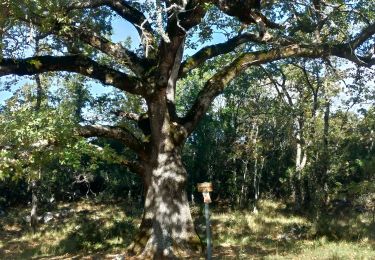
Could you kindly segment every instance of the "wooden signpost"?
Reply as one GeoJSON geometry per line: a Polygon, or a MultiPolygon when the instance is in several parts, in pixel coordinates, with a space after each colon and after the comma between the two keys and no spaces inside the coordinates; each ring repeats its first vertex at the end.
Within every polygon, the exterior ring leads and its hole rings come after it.
{"type": "Polygon", "coordinates": [[[201,183],[197,184],[198,192],[202,192],[205,206],[205,211],[206,227],[207,255],[206,259],[211,260],[212,253],[211,250],[211,240],[210,223],[209,204],[210,203],[212,202],[210,197],[210,193],[211,191],[212,193],[213,189],[212,183],[208,182],[203,182],[205,183],[201,183]]]}

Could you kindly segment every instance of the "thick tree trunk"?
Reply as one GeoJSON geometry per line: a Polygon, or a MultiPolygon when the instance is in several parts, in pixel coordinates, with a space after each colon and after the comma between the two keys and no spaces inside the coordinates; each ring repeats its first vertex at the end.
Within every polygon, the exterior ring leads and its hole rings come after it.
{"type": "Polygon", "coordinates": [[[178,124],[170,119],[165,92],[160,91],[148,101],[151,130],[151,140],[148,147],[148,155],[144,163],[145,171],[143,175],[144,183],[146,190],[144,211],[139,233],[132,244],[129,247],[129,253],[135,255],[140,259],[174,259],[183,257],[196,255],[200,250],[201,246],[200,240],[196,233],[190,210],[186,191],[187,179],[187,173],[181,161],[181,148],[186,137],[186,133],[178,124]]]}
{"type": "Polygon", "coordinates": [[[172,153],[160,154],[155,165],[147,167],[145,181],[147,188],[143,217],[139,232],[135,240],[129,247],[130,254],[136,255],[141,259],[173,259],[196,254],[201,251],[201,243],[199,238],[196,234],[188,202],[185,186],[187,182],[187,174],[182,164],[180,156],[178,152],[170,152],[172,153]]]}

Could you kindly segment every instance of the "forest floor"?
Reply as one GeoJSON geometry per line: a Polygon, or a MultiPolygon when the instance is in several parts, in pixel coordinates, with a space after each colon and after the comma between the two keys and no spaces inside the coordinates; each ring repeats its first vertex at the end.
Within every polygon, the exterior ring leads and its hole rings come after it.
{"type": "MultiPolygon", "coordinates": [[[[375,259],[375,224],[370,213],[329,212],[317,222],[312,221],[305,217],[298,216],[287,210],[285,204],[268,200],[264,200],[259,203],[259,210],[257,214],[244,210],[214,209],[212,215],[213,251],[213,259],[375,259]]],[[[79,202],[59,204],[43,216],[47,223],[41,224],[35,235],[31,232],[26,218],[28,209],[18,207],[7,210],[6,214],[0,217],[0,259],[113,259],[117,254],[122,254],[134,235],[140,222],[141,210],[137,207],[121,202],[97,202],[85,200],[79,202]]],[[[192,208],[198,232],[204,240],[204,220],[201,208],[196,206],[192,208]]]]}

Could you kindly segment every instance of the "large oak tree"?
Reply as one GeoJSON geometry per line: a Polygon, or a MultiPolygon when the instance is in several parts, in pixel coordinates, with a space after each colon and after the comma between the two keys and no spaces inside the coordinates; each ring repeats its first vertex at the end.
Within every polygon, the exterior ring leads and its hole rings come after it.
{"type": "Polygon", "coordinates": [[[346,59],[360,66],[371,67],[375,62],[371,52],[373,48],[375,31],[374,15],[375,5],[372,0],[347,1],[341,0],[263,1],[245,0],[178,0],[174,1],[162,0],[148,1],[98,0],[77,1],[61,0],[46,1],[38,0],[7,0],[1,2],[0,15],[1,57],[0,62],[0,76],[11,75],[25,76],[49,72],[61,72],[78,73],[125,92],[143,97],[147,108],[146,116],[122,111],[116,115],[137,122],[141,132],[149,138],[143,138],[126,128],[112,125],[93,125],[77,126],[77,133],[85,137],[103,137],[117,139],[136,154],[137,161],[124,160],[124,165],[142,177],[145,189],[145,198],[144,212],[139,233],[130,247],[132,253],[143,258],[173,258],[199,250],[199,240],[195,232],[185,189],[187,174],[181,159],[181,150],[185,142],[207,111],[211,103],[233,79],[250,67],[285,59],[317,59],[328,60],[334,57],[346,59]],[[210,60],[226,54],[227,66],[213,68],[214,75],[208,80],[184,115],[176,113],[176,83],[190,72],[210,60]],[[110,21],[114,17],[120,17],[135,27],[141,39],[141,48],[134,51],[110,40],[110,21]],[[192,47],[191,43],[199,40],[196,32],[209,32],[213,30],[226,31],[226,41],[204,47],[188,57],[183,56],[184,49],[192,47]],[[37,35],[38,42],[43,41],[44,48],[34,55],[28,55],[33,44],[30,35],[37,35]]]}

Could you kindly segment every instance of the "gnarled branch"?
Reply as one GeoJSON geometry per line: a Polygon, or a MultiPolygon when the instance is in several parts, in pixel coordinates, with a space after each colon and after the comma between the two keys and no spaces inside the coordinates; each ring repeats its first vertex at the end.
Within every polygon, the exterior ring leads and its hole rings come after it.
{"type": "Polygon", "coordinates": [[[347,59],[355,63],[360,66],[364,66],[369,67],[375,65],[375,58],[371,53],[367,56],[360,56],[355,53],[356,49],[362,45],[365,42],[375,35],[375,23],[369,25],[360,32],[356,36],[353,40],[347,43],[334,46],[332,49],[332,54],[339,57],[347,59]]]}
{"type": "Polygon", "coordinates": [[[142,85],[138,79],[121,72],[100,64],[93,60],[83,55],[61,56],[51,56],[48,55],[44,56],[39,56],[22,59],[18,59],[4,58],[0,60],[0,76],[8,75],[12,74],[21,76],[24,75],[30,75],[47,72],[58,71],[62,71],[79,73],[88,77],[98,80],[105,85],[111,85],[121,90],[140,95],[143,93],[143,89],[142,85]]]}
{"type": "Polygon", "coordinates": [[[131,133],[122,128],[118,127],[111,126],[97,125],[86,125],[78,128],[77,130],[79,135],[83,137],[103,137],[113,139],[119,141],[142,157],[145,155],[145,151],[141,141],[131,133]]]}
{"type": "MultiPolygon", "coordinates": [[[[140,58],[138,55],[124,47],[119,44],[115,44],[106,38],[95,33],[86,28],[79,28],[69,24],[64,24],[59,22],[56,20],[52,22],[54,25],[49,33],[59,36],[63,38],[67,41],[75,40],[77,39],[82,42],[87,44],[108,55],[125,63],[127,67],[139,76],[143,74],[146,69],[150,66],[151,61],[145,58],[140,58]]],[[[18,18],[27,23],[31,23],[39,27],[43,27],[43,17],[38,16],[37,14],[27,15],[22,16],[18,18]]]]}
{"type": "Polygon", "coordinates": [[[349,45],[343,45],[331,46],[327,45],[311,46],[306,46],[294,44],[289,46],[282,47],[278,49],[274,49],[243,54],[226,67],[218,72],[208,81],[200,92],[195,102],[183,120],[185,128],[189,134],[191,133],[207,110],[215,97],[220,94],[227,85],[239,74],[249,67],[287,58],[298,57],[317,58],[331,56],[335,56],[348,59],[360,65],[366,65],[370,66],[375,63],[375,59],[369,60],[369,64],[365,62],[368,61],[362,57],[355,56],[353,51],[349,45]]]}
{"type": "MultiPolygon", "coordinates": [[[[221,0],[212,0],[204,2],[209,2],[214,4],[217,7],[223,12],[230,16],[236,17],[240,21],[245,24],[249,24],[254,23],[258,24],[260,27],[265,26],[269,28],[279,29],[282,27],[276,23],[271,21],[260,12],[261,6],[261,0],[233,0],[229,1],[221,0]]],[[[265,28],[259,28],[262,30],[265,28]]]]}
{"type": "MultiPolygon", "coordinates": [[[[169,16],[166,31],[166,36],[161,42],[159,48],[159,53],[158,57],[159,63],[159,85],[164,85],[168,84],[168,99],[174,103],[174,98],[173,98],[175,86],[183,55],[186,34],[188,30],[200,23],[206,12],[206,11],[202,4],[195,0],[191,0],[189,1],[181,1],[178,4],[174,3],[174,4],[178,10],[173,10],[173,7],[169,12],[169,16]]],[[[168,1],[167,6],[171,7],[172,3],[168,1]]]]}
{"type": "Polygon", "coordinates": [[[236,47],[240,46],[242,44],[249,42],[263,43],[267,43],[267,41],[264,41],[262,38],[250,33],[245,33],[232,38],[225,42],[205,47],[200,50],[192,56],[186,59],[181,65],[179,73],[179,77],[184,77],[187,73],[196,68],[210,59],[220,55],[228,53],[234,51],[236,47]]]}
{"type": "Polygon", "coordinates": [[[77,1],[73,3],[68,6],[68,10],[81,9],[92,8],[96,8],[102,6],[106,6],[115,12],[120,16],[129,22],[135,27],[147,48],[150,46],[154,46],[156,42],[155,37],[155,33],[152,28],[145,15],[130,4],[130,1],[118,0],[90,0],[88,1],[77,1]]]}
{"type": "Polygon", "coordinates": [[[141,117],[140,115],[132,112],[130,112],[118,110],[119,111],[114,111],[113,114],[122,118],[125,118],[132,121],[136,122],[140,121],[141,117]]]}
{"type": "Polygon", "coordinates": [[[358,34],[356,36],[349,44],[353,49],[357,48],[370,38],[372,36],[374,36],[375,32],[375,23],[369,25],[358,34]]]}
{"type": "Polygon", "coordinates": [[[144,72],[150,66],[150,62],[148,59],[139,57],[133,52],[125,48],[119,44],[116,44],[107,39],[87,30],[80,28],[70,27],[68,32],[62,34],[67,36],[71,39],[77,38],[82,41],[110,56],[114,58],[125,62],[125,65],[131,70],[139,76],[141,76],[144,72]]]}

